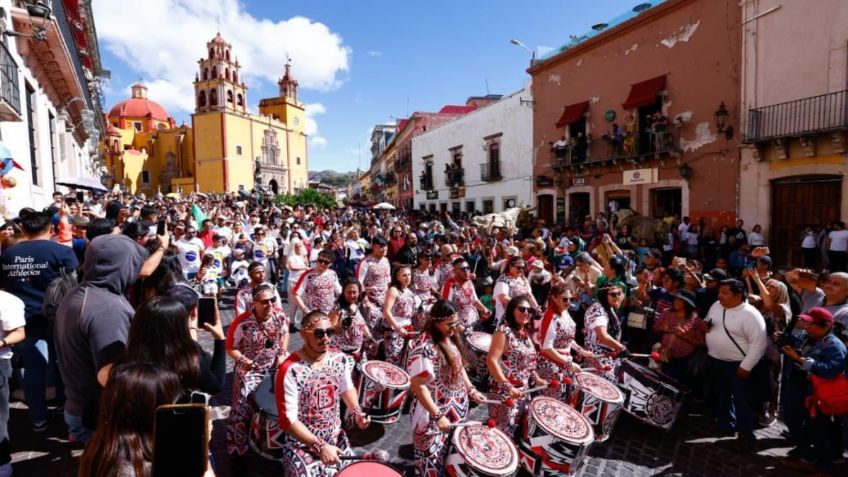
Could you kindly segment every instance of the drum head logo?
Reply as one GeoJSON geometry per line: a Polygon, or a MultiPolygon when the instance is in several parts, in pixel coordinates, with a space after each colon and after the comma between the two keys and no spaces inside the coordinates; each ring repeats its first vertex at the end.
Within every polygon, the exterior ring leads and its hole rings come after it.
{"type": "Polygon", "coordinates": [[[654,394],[649,396],[646,405],[646,413],[651,420],[660,425],[665,425],[669,424],[675,419],[677,407],[674,401],[667,396],[659,394],[654,394]]]}

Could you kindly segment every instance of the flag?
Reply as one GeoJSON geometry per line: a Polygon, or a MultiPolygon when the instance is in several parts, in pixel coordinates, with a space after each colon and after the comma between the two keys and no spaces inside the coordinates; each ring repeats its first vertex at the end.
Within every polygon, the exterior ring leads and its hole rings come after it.
{"type": "Polygon", "coordinates": [[[203,221],[207,219],[207,216],[203,210],[196,204],[192,204],[192,210],[191,208],[192,215],[194,219],[198,225],[198,227],[202,226],[203,221]]]}

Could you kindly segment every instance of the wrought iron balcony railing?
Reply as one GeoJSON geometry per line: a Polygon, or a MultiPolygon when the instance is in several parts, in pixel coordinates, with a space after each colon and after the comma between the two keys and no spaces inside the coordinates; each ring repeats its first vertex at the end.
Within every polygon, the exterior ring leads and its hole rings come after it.
{"type": "Polygon", "coordinates": [[[448,187],[452,188],[464,186],[464,168],[459,168],[457,169],[453,169],[449,171],[445,171],[445,183],[448,187]]]}
{"type": "Polygon", "coordinates": [[[0,42],[0,120],[11,121],[22,121],[21,114],[20,94],[19,81],[18,66],[3,42],[0,42]]]}
{"type": "Polygon", "coordinates": [[[798,137],[813,134],[819,134],[848,129],[848,90],[835,92],[787,102],[749,110],[746,134],[743,142],[750,143],[763,142],[786,137],[798,137]]]}
{"type": "Polygon", "coordinates": [[[420,184],[420,189],[423,190],[433,190],[433,181],[432,176],[425,175],[421,176],[420,176],[419,180],[420,184]]]}
{"type": "Polygon", "coordinates": [[[492,161],[486,163],[480,164],[481,172],[481,180],[485,182],[495,182],[500,180],[503,178],[501,174],[500,165],[499,161],[492,161]]]}

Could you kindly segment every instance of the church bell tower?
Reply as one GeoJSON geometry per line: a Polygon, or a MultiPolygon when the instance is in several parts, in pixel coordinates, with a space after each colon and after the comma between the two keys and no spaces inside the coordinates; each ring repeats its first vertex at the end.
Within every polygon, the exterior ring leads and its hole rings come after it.
{"type": "Polygon", "coordinates": [[[218,33],[207,45],[208,56],[198,61],[199,69],[194,82],[195,91],[196,113],[219,111],[229,112],[246,113],[247,93],[247,86],[240,80],[240,64],[232,54],[231,45],[218,33]]]}

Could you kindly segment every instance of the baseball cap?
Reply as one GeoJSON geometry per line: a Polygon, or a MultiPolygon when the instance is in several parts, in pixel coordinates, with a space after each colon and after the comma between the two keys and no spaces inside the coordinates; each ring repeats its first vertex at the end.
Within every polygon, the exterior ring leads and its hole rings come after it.
{"type": "Polygon", "coordinates": [[[116,221],[119,215],[120,211],[128,207],[120,201],[112,200],[107,203],[105,217],[116,221]]]}
{"type": "Polygon", "coordinates": [[[815,323],[820,324],[822,323],[832,325],[834,321],[833,315],[827,309],[820,307],[815,307],[805,313],[799,314],[799,319],[807,323],[815,323]]]}
{"type": "Polygon", "coordinates": [[[696,308],[695,298],[695,294],[688,290],[680,290],[675,294],[674,298],[679,299],[690,305],[691,307],[696,308]]]}
{"type": "Polygon", "coordinates": [[[507,248],[507,254],[510,256],[515,256],[519,255],[520,251],[519,250],[516,246],[510,246],[508,247],[507,248]]]}
{"type": "Polygon", "coordinates": [[[704,275],[704,280],[715,281],[721,281],[730,278],[728,274],[725,270],[716,268],[704,275]]]}
{"type": "Polygon", "coordinates": [[[543,269],[543,263],[539,260],[535,260],[531,265],[532,269],[533,268],[543,269]]]}
{"type": "Polygon", "coordinates": [[[574,260],[571,256],[567,255],[564,255],[560,260],[558,266],[563,269],[572,267],[574,264],[574,260]]]}
{"type": "Polygon", "coordinates": [[[757,258],[757,262],[765,265],[769,267],[773,266],[772,265],[772,260],[769,256],[765,255],[764,255],[757,258]]]}

